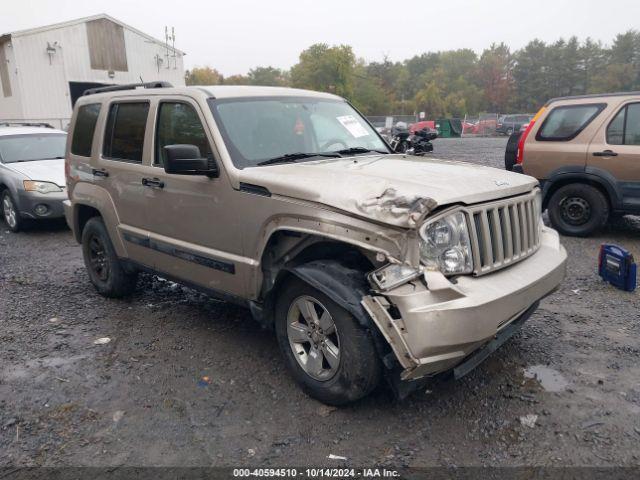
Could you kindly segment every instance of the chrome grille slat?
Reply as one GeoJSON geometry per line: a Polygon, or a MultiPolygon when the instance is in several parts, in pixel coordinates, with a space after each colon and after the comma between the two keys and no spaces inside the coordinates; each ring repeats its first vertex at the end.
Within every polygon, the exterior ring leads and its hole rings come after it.
{"type": "Polygon", "coordinates": [[[510,214],[510,209],[508,205],[503,208],[503,212],[505,229],[505,236],[504,241],[506,246],[505,253],[505,257],[511,261],[513,260],[514,254],[514,247],[513,240],[514,242],[511,226],[512,226],[512,222],[510,214]]]}
{"type": "Polygon", "coordinates": [[[472,251],[474,256],[474,275],[482,275],[501,268],[523,259],[535,252],[538,248],[540,242],[539,231],[540,213],[536,212],[535,201],[535,192],[526,195],[498,202],[468,208],[472,251]]]}

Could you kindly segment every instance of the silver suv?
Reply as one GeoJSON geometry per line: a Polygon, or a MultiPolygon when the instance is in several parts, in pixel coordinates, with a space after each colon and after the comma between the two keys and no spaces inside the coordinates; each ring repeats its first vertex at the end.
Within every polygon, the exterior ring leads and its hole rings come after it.
{"type": "Polygon", "coordinates": [[[224,86],[172,88],[162,84],[146,84],[145,88],[111,87],[83,96],[75,106],[66,156],[69,200],[65,205],[67,220],[82,248],[89,277],[99,293],[112,298],[132,293],[139,271],[152,272],[248,307],[257,322],[274,329],[286,362],[294,378],[311,395],[328,404],[342,404],[359,399],[374,389],[384,376],[401,392],[419,383],[414,381],[453,369],[457,377],[466,373],[515,332],[537,307],[539,300],[557,288],[565,273],[566,254],[555,232],[541,223],[540,194],[536,179],[482,166],[394,154],[368,122],[344,99],[329,94],[282,88],[224,86]]]}

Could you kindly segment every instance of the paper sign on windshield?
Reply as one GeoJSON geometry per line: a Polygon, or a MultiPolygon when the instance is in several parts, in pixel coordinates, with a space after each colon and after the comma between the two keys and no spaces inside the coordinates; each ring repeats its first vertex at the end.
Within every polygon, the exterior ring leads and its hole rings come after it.
{"type": "Polygon", "coordinates": [[[350,115],[336,117],[339,122],[345,127],[354,138],[358,138],[370,135],[367,131],[362,125],[354,116],[350,115]]]}

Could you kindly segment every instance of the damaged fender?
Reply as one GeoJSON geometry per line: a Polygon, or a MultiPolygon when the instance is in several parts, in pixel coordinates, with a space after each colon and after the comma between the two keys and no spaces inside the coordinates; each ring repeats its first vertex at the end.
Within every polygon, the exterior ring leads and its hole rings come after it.
{"type": "Polygon", "coordinates": [[[317,260],[291,267],[286,267],[282,269],[289,272],[323,293],[354,316],[363,327],[371,328],[372,324],[369,316],[361,304],[362,299],[368,294],[368,285],[364,274],[360,271],[346,268],[335,260],[317,260]]]}

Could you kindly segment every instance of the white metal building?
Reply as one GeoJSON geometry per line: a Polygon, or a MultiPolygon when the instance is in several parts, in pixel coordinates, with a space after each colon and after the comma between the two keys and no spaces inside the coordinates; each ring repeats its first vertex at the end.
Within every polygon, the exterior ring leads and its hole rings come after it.
{"type": "Polygon", "coordinates": [[[167,44],[104,14],[48,26],[0,35],[0,121],[46,122],[58,128],[65,128],[68,124],[75,101],[88,88],[117,84],[157,81],[167,81],[178,87],[185,84],[183,60],[184,53],[167,44]]]}

